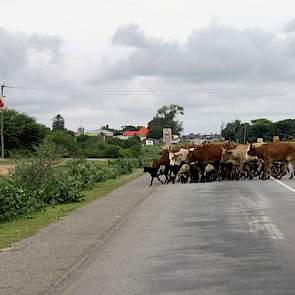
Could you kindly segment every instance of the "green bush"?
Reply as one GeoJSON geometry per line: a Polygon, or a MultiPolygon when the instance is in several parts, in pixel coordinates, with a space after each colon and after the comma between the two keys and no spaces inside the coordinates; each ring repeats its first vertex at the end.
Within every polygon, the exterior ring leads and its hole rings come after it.
{"type": "Polygon", "coordinates": [[[63,157],[70,157],[77,156],[78,151],[78,147],[75,140],[75,135],[70,132],[71,131],[63,130],[52,130],[47,136],[45,140],[56,145],[56,148],[59,154],[63,157]]]}
{"type": "Polygon", "coordinates": [[[82,196],[80,190],[81,192],[81,186],[78,179],[75,176],[68,173],[64,169],[58,168],[52,176],[52,178],[45,184],[43,195],[45,204],[59,203],[63,203],[76,202],[80,201],[82,196]]]}
{"type": "Polygon", "coordinates": [[[99,144],[93,145],[87,148],[81,149],[80,150],[80,155],[85,157],[88,158],[119,158],[121,154],[121,150],[120,147],[113,145],[105,143],[101,143],[99,144]]]}
{"type": "Polygon", "coordinates": [[[79,155],[89,158],[121,158],[119,157],[130,158],[137,157],[142,154],[142,145],[138,137],[132,137],[126,140],[122,140],[117,138],[109,138],[103,143],[99,137],[93,137],[84,135],[80,135],[82,136],[77,137],[77,144],[79,148],[79,155]]]}
{"type": "Polygon", "coordinates": [[[129,159],[134,157],[135,155],[134,156],[134,151],[132,149],[128,148],[124,149],[121,149],[120,154],[122,158],[127,158],[129,159]]]}
{"type": "Polygon", "coordinates": [[[0,177],[0,222],[12,219],[13,218],[20,214],[26,213],[41,207],[41,204],[32,196],[31,192],[24,189],[16,185],[12,179],[7,177],[0,177]]]}
{"type": "Polygon", "coordinates": [[[105,158],[119,158],[120,156],[120,148],[118,146],[112,145],[106,145],[104,150],[104,154],[103,152],[105,158]]]}
{"type": "Polygon", "coordinates": [[[107,143],[112,144],[118,146],[121,148],[121,156],[127,158],[137,157],[142,154],[142,144],[139,138],[140,137],[131,137],[126,140],[121,140],[117,138],[112,138],[108,139],[107,143]]]}
{"type": "Polygon", "coordinates": [[[20,113],[14,110],[10,109],[3,110],[4,120],[4,134],[5,150],[8,155],[13,151],[21,150],[26,152],[29,151],[34,151],[36,146],[42,143],[46,135],[50,130],[46,127],[36,122],[34,118],[29,116],[24,113],[20,113]]]}
{"type": "Polygon", "coordinates": [[[0,177],[0,223],[12,219],[18,215],[32,211],[41,209],[51,204],[62,203],[77,202],[81,200],[82,196],[81,191],[84,189],[89,189],[97,183],[104,181],[107,179],[113,179],[121,175],[130,173],[134,167],[142,167],[145,163],[144,158],[136,158],[128,159],[122,158],[109,160],[107,166],[103,166],[100,161],[87,161],[82,159],[76,160],[68,160],[63,165],[54,152],[56,147],[49,144],[45,144],[39,147],[33,158],[18,161],[14,172],[9,177],[0,177]]]}
{"type": "Polygon", "coordinates": [[[131,172],[133,167],[131,161],[128,159],[117,159],[115,160],[109,160],[109,166],[112,168],[116,169],[120,175],[127,174],[131,172]]]}

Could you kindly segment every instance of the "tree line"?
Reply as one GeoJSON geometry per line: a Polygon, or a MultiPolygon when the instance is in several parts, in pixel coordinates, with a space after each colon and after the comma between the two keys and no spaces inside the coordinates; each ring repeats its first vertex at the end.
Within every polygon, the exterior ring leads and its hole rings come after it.
{"type": "Polygon", "coordinates": [[[273,136],[279,136],[281,140],[295,140],[295,119],[286,119],[274,122],[266,118],[252,119],[250,123],[246,122],[241,123],[241,120],[237,119],[232,122],[227,123],[221,131],[222,136],[227,140],[237,141],[235,142],[243,143],[247,141],[251,142],[257,140],[257,138],[263,138],[264,141],[272,141],[273,136]]]}
{"type": "Polygon", "coordinates": [[[44,125],[37,122],[35,118],[31,117],[24,113],[17,112],[15,109],[4,110],[4,132],[5,156],[30,156],[43,143],[48,143],[54,145],[58,154],[64,157],[116,158],[122,157],[127,158],[138,157],[141,153],[142,146],[139,137],[133,137],[126,140],[122,140],[115,138],[110,138],[104,141],[98,136],[90,136],[84,135],[78,136],[72,131],[65,128],[64,118],[59,114],[53,118],[52,130],[44,125]]]}
{"type": "MultiPolygon", "coordinates": [[[[153,117],[148,123],[147,127],[149,131],[147,137],[154,139],[161,139],[163,135],[163,128],[171,128],[172,134],[175,135],[179,135],[183,130],[183,122],[179,120],[179,116],[184,114],[184,109],[181,105],[172,104],[170,105],[165,105],[158,109],[153,117]]],[[[112,131],[115,135],[119,135],[126,131],[137,131],[143,126],[136,126],[130,125],[124,126],[119,130],[110,128],[108,124],[101,129],[112,131]]]]}
{"type": "MultiPolygon", "coordinates": [[[[129,158],[136,157],[141,154],[141,143],[139,137],[133,137],[126,140],[121,140],[117,138],[109,138],[104,141],[98,136],[89,136],[85,134],[78,136],[72,131],[66,129],[64,119],[59,113],[54,117],[51,129],[42,124],[38,123],[35,118],[12,109],[7,109],[3,111],[4,113],[4,132],[5,156],[13,156],[15,155],[28,156],[35,151],[37,147],[45,141],[55,145],[59,154],[65,157],[74,157],[78,156],[100,158],[116,158],[120,157],[129,158]]],[[[184,113],[183,107],[173,104],[168,106],[164,106],[158,109],[154,117],[149,121],[148,126],[149,131],[148,138],[162,139],[163,128],[172,128],[172,134],[179,135],[183,130],[182,122],[177,119],[184,113]]],[[[102,128],[111,131],[117,136],[128,130],[132,131],[139,130],[141,126],[131,126],[133,125],[122,126],[121,130],[117,130],[110,128],[108,124],[102,128]]]]}

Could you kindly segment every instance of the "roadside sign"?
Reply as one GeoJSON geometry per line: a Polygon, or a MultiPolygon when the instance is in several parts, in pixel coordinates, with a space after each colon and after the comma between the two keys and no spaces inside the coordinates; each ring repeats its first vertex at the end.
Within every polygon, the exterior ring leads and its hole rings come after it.
{"type": "Polygon", "coordinates": [[[146,146],[153,146],[154,144],[153,140],[149,140],[147,138],[145,142],[146,146]]]}
{"type": "Polygon", "coordinates": [[[172,140],[172,132],[171,128],[164,128],[163,131],[163,142],[166,143],[170,143],[172,140]]]}
{"type": "Polygon", "coordinates": [[[273,141],[274,143],[279,142],[280,142],[280,140],[279,136],[273,136],[273,141]]]}
{"type": "Polygon", "coordinates": [[[263,138],[257,138],[257,143],[263,143],[263,138]]]}

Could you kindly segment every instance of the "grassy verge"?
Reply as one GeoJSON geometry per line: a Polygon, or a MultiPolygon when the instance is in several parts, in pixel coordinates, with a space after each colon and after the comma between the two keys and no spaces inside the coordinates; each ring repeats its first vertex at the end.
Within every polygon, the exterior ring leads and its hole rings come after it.
{"type": "Polygon", "coordinates": [[[0,161],[0,165],[14,165],[15,163],[16,162],[12,159],[2,159],[1,157],[0,161]]]}
{"type": "Polygon", "coordinates": [[[116,179],[111,179],[97,184],[93,189],[82,192],[85,196],[83,202],[58,205],[53,207],[49,207],[44,211],[35,212],[29,215],[22,215],[12,221],[0,224],[0,250],[8,247],[13,243],[30,236],[34,234],[44,227],[78,208],[82,207],[97,198],[104,196],[113,190],[134,179],[142,175],[142,169],[136,169],[134,172],[128,175],[121,176],[116,179]]]}

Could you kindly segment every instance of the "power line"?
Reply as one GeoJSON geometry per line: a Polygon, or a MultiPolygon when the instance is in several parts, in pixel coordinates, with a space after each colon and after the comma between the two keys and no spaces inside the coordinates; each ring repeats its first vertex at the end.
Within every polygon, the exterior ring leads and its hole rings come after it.
{"type": "Polygon", "coordinates": [[[282,87],[294,87],[295,85],[291,85],[287,83],[283,83],[263,84],[256,83],[256,84],[234,87],[205,88],[187,89],[180,90],[174,89],[154,89],[146,90],[142,89],[128,90],[104,89],[74,89],[46,87],[31,87],[12,85],[5,85],[5,87],[9,89],[29,91],[59,92],[65,92],[75,94],[86,94],[111,95],[140,95],[169,94],[190,95],[202,93],[216,93],[242,91],[250,91],[274,89],[279,89],[282,87]]]}

